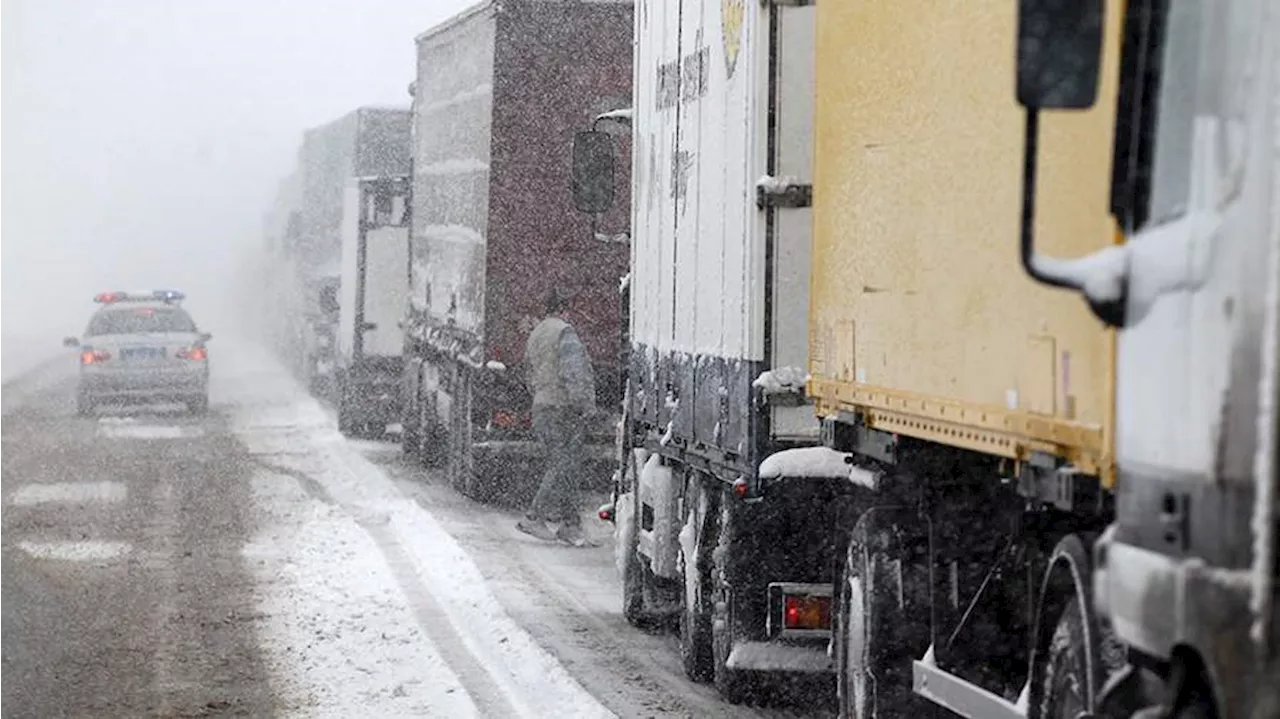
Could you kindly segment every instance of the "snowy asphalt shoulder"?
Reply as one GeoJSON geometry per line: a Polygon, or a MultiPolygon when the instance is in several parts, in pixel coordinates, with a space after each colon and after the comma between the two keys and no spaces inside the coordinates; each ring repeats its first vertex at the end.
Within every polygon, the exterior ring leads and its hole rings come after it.
{"type": "Polygon", "coordinates": [[[337,432],[330,415],[266,359],[241,350],[222,369],[238,380],[224,385],[230,425],[255,466],[251,488],[263,527],[243,552],[258,581],[258,608],[267,618],[261,637],[267,665],[286,711],[393,716],[612,716],[609,712],[504,613],[469,556],[421,505],[409,498],[337,432]]]}
{"type": "Polygon", "coordinates": [[[608,525],[593,520],[587,527],[601,546],[584,549],[541,543],[514,531],[514,513],[477,505],[452,493],[438,478],[401,458],[395,445],[350,442],[337,433],[333,417],[297,385],[272,358],[248,345],[223,342],[213,361],[212,414],[203,418],[148,409],[81,419],[73,415],[74,366],[57,369],[4,395],[4,700],[7,715],[189,713],[306,716],[826,716],[825,711],[731,707],[710,688],[684,679],[674,638],[630,629],[621,616],[608,525]]]}

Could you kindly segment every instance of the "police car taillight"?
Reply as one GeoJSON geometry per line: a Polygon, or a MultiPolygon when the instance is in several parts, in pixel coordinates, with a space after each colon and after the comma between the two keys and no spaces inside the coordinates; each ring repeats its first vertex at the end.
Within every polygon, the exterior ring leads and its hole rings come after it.
{"type": "Polygon", "coordinates": [[[179,358],[194,361],[202,361],[207,359],[207,351],[204,347],[198,346],[180,349],[176,354],[179,358]]]}
{"type": "Polygon", "coordinates": [[[111,355],[107,352],[103,350],[94,350],[86,348],[81,352],[81,361],[82,365],[89,365],[102,363],[110,359],[111,355]]]}

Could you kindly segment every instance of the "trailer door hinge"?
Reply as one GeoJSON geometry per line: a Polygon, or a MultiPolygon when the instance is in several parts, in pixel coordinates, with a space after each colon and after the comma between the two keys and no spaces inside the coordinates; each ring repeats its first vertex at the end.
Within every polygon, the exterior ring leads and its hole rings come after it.
{"type": "Polygon", "coordinates": [[[756,204],[759,209],[763,209],[767,207],[800,208],[810,207],[812,203],[812,184],[804,184],[766,178],[756,184],[757,192],[756,204]]]}

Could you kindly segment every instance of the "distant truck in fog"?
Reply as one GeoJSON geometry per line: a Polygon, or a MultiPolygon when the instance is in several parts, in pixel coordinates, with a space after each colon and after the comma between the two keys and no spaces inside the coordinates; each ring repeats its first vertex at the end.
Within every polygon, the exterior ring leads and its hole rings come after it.
{"type": "MultiPolygon", "coordinates": [[[[483,2],[417,37],[418,68],[413,90],[413,186],[409,301],[405,329],[405,396],[403,441],[406,451],[444,465],[454,486],[471,497],[522,493],[537,480],[531,472],[528,486],[499,485],[495,460],[508,468],[519,459],[537,460],[537,445],[530,441],[530,401],[521,364],[528,333],[542,317],[543,298],[555,287],[571,296],[569,318],[587,346],[594,365],[599,407],[615,413],[622,396],[618,357],[624,331],[618,286],[629,265],[626,244],[593,240],[587,218],[575,212],[569,186],[568,152],[574,133],[602,112],[630,105],[632,54],[632,4],[628,2],[575,3],[510,0],[483,2]]],[[[607,463],[613,438],[612,421],[603,420],[593,427],[595,449],[607,463]]],[[[629,210],[624,204],[609,215],[613,226],[625,226],[629,210]]]]}
{"type": "Polygon", "coordinates": [[[383,435],[389,425],[399,420],[402,364],[402,338],[399,327],[405,305],[407,281],[409,201],[409,177],[405,175],[352,178],[347,184],[343,204],[342,256],[339,284],[334,397],[337,408],[339,427],[344,434],[376,438],[383,435]]]}
{"type": "Polygon", "coordinates": [[[272,214],[277,226],[273,262],[279,285],[269,309],[278,316],[272,325],[286,339],[276,344],[285,361],[313,391],[324,392],[333,386],[333,372],[338,366],[339,286],[343,240],[344,196],[353,178],[400,176],[409,174],[409,111],[402,108],[360,107],[335,120],[305,132],[293,176],[282,189],[272,214]]]}

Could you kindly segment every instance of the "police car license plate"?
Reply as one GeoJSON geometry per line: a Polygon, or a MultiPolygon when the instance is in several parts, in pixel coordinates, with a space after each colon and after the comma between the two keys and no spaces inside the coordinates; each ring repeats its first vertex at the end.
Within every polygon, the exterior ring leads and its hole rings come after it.
{"type": "Polygon", "coordinates": [[[163,358],[164,353],[162,348],[148,347],[139,347],[137,348],[129,348],[121,350],[121,356],[123,360],[130,361],[158,359],[163,358]]]}

